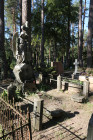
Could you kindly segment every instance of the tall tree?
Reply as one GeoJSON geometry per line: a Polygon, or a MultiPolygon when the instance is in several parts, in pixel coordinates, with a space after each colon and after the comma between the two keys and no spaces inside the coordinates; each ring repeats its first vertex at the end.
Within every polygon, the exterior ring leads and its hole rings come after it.
{"type": "Polygon", "coordinates": [[[3,66],[4,76],[5,79],[7,76],[7,64],[5,51],[4,44],[4,0],[0,0],[0,56],[2,60],[3,64],[2,62],[3,66]]]}
{"type": "Polygon", "coordinates": [[[31,50],[31,0],[22,0],[22,24],[23,26],[26,22],[27,20],[28,22],[28,26],[29,28],[28,34],[29,48],[30,52],[31,50]]]}
{"type": "Polygon", "coordinates": [[[82,40],[83,42],[82,41],[83,45],[83,49],[84,47],[84,30],[85,18],[86,6],[86,0],[85,0],[84,9],[83,21],[83,25],[82,36],[82,40]]]}
{"type": "Polygon", "coordinates": [[[5,9],[6,13],[5,14],[7,18],[7,25],[11,30],[13,33],[14,34],[16,32],[17,26],[19,22],[19,16],[18,18],[19,14],[19,0],[14,1],[16,0],[5,0],[5,9]]]}
{"type": "Polygon", "coordinates": [[[22,0],[19,0],[19,4],[20,14],[20,33],[21,31],[22,19],[22,0]]]}
{"type": "Polygon", "coordinates": [[[44,63],[44,0],[41,0],[41,35],[42,33],[41,38],[41,67],[44,63]]]}
{"type": "Polygon", "coordinates": [[[93,0],[90,0],[90,4],[89,13],[89,18],[88,27],[88,31],[87,44],[87,66],[88,68],[92,67],[92,40],[93,26],[93,0]]]}
{"type": "Polygon", "coordinates": [[[82,0],[80,0],[79,11],[79,61],[81,68],[83,64],[82,61],[82,0]]]}
{"type": "Polygon", "coordinates": [[[66,63],[68,67],[69,63],[69,57],[70,53],[69,55],[70,45],[70,23],[71,19],[70,21],[71,15],[70,10],[71,12],[70,7],[71,9],[71,4],[70,0],[68,0],[68,41],[66,51],[66,63]]]}

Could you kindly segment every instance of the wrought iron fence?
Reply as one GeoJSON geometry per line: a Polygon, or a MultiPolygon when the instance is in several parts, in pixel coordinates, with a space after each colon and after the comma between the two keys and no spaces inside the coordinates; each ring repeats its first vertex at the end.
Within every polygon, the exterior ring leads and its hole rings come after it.
{"type": "Polygon", "coordinates": [[[16,105],[15,107],[14,103],[14,99],[12,103],[8,99],[3,97],[4,98],[0,97],[0,123],[2,127],[1,129],[2,129],[0,136],[0,139],[7,140],[32,140],[31,128],[31,124],[30,115],[29,109],[26,110],[26,112],[22,112],[20,108],[16,105]]]}

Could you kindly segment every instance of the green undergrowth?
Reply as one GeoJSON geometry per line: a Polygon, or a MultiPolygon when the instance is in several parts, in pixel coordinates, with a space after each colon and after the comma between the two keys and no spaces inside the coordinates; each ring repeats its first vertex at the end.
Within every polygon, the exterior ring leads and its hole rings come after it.
{"type": "Polygon", "coordinates": [[[67,79],[63,79],[63,81],[75,84],[80,85],[82,86],[83,84],[83,82],[78,80],[73,80],[67,79]]]}
{"type": "Polygon", "coordinates": [[[37,85],[37,89],[40,91],[47,91],[51,89],[51,85],[47,84],[39,83],[41,84],[37,85]]]}

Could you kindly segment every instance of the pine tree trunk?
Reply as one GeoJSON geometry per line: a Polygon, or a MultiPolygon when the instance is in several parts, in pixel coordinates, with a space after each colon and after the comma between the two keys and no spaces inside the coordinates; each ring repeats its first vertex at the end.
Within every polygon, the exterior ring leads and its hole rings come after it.
{"type": "Polygon", "coordinates": [[[69,57],[70,53],[69,55],[70,45],[70,7],[71,3],[70,5],[70,0],[69,0],[68,7],[68,39],[66,51],[66,64],[68,68],[69,63],[69,59],[70,55],[69,57]]]}
{"type": "Polygon", "coordinates": [[[44,0],[41,0],[41,8],[42,6],[41,11],[41,32],[42,36],[41,41],[41,66],[44,65],[44,0]]]}
{"type": "Polygon", "coordinates": [[[4,78],[7,78],[7,64],[5,51],[4,44],[4,0],[0,0],[0,58],[1,58],[3,62],[2,66],[3,64],[4,78]]]}
{"type": "Polygon", "coordinates": [[[12,12],[13,16],[13,35],[14,35],[16,31],[16,27],[15,14],[15,9],[14,7],[12,12]]]}
{"type": "Polygon", "coordinates": [[[22,0],[19,0],[20,12],[20,32],[21,32],[22,20],[22,0]]]}
{"type": "MultiPolygon", "coordinates": [[[[74,61],[74,41],[72,39],[72,61],[74,61]]],[[[74,40],[74,23],[72,23],[72,36],[74,40]]]]}
{"type": "Polygon", "coordinates": [[[83,45],[83,49],[84,47],[84,29],[85,17],[86,5],[86,0],[85,1],[84,10],[83,23],[83,31],[82,35],[83,45]]]}
{"type": "Polygon", "coordinates": [[[89,13],[89,17],[88,30],[88,36],[87,45],[88,43],[87,48],[87,67],[90,68],[92,67],[92,38],[93,26],[92,28],[93,24],[93,0],[90,0],[90,6],[89,13]]]}
{"type": "Polygon", "coordinates": [[[82,0],[80,0],[79,13],[79,60],[80,66],[81,68],[83,64],[82,59],[82,0]]]}
{"type": "Polygon", "coordinates": [[[29,49],[31,53],[31,57],[32,57],[31,44],[31,0],[22,0],[22,24],[23,26],[26,22],[27,21],[28,21],[29,31],[28,30],[28,34],[29,38],[28,36],[29,45],[29,49]]]}
{"type": "Polygon", "coordinates": [[[32,0],[32,7],[34,11],[34,0],[32,0]]]}

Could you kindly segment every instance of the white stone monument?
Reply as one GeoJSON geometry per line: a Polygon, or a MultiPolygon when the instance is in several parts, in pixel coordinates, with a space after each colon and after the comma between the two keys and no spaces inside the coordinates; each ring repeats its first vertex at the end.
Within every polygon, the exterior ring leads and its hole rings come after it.
{"type": "Polygon", "coordinates": [[[79,63],[76,58],[75,61],[73,64],[75,65],[75,69],[74,74],[77,74],[78,72],[78,65],[79,63]]]}

